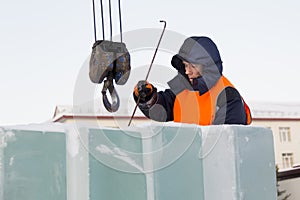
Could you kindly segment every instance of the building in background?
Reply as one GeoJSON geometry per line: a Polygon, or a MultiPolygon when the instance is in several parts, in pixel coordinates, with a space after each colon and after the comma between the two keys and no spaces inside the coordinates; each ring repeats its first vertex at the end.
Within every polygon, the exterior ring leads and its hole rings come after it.
{"type": "Polygon", "coordinates": [[[253,121],[252,126],[264,126],[269,128],[272,130],[273,134],[275,153],[275,160],[280,170],[284,170],[291,169],[296,166],[300,165],[300,104],[274,103],[252,103],[252,107],[253,121]]]}
{"type": "MultiPolygon", "coordinates": [[[[52,118],[52,122],[67,123],[78,123],[86,125],[97,126],[109,127],[116,128],[128,126],[131,117],[132,111],[128,111],[123,108],[119,109],[118,112],[112,113],[109,112],[104,109],[100,109],[98,108],[92,109],[91,106],[79,106],[81,107],[67,106],[60,105],[56,107],[52,118]]],[[[133,125],[145,123],[152,121],[147,118],[137,109],[137,110],[132,121],[133,125]]]]}

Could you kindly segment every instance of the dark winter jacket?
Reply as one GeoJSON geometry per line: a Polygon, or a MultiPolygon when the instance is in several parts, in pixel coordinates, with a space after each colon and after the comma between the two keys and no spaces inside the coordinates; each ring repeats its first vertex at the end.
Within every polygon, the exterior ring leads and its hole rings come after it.
{"type": "MultiPolygon", "coordinates": [[[[218,50],[214,42],[209,37],[190,37],[185,40],[177,55],[174,56],[171,63],[173,67],[177,69],[178,74],[175,78],[168,82],[170,89],[158,92],[154,92],[150,100],[146,102],[140,102],[139,105],[140,110],[149,118],[158,121],[174,121],[173,111],[176,95],[186,89],[195,91],[199,91],[199,95],[203,95],[211,89],[215,85],[222,75],[223,66],[222,65],[222,61],[218,50]],[[203,68],[202,76],[193,80],[193,84],[192,86],[185,72],[185,68],[182,61],[186,61],[193,64],[201,64],[203,68]]],[[[226,87],[219,95],[217,101],[215,117],[212,124],[247,124],[247,116],[243,101],[238,91],[232,87],[226,87]]],[[[205,106],[204,104],[199,106],[205,106]]]]}

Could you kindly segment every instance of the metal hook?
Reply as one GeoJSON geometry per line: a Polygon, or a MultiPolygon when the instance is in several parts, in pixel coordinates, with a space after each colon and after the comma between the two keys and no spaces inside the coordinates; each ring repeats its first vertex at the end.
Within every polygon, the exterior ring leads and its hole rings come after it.
{"type": "Polygon", "coordinates": [[[103,103],[106,109],[110,112],[116,112],[118,110],[119,106],[119,101],[120,103],[119,97],[115,89],[113,84],[113,80],[111,76],[109,76],[104,82],[104,83],[102,91],[103,103]],[[106,94],[107,89],[108,89],[111,96],[112,103],[110,103],[106,94]]]}

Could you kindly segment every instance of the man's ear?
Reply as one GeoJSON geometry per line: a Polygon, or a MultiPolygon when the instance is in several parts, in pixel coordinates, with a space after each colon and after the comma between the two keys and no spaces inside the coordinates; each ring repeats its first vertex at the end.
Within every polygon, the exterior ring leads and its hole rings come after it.
{"type": "Polygon", "coordinates": [[[194,64],[195,68],[196,67],[200,74],[200,76],[202,76],[204,71],[204,66],[200,64],[194,64]]]}

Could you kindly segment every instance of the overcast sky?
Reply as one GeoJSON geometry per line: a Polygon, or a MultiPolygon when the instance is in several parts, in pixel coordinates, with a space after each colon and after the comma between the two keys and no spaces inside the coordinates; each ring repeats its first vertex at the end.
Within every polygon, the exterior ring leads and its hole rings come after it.
{"type": "MultiPolygon", "coordinates": [[[[135,35],[138,40],[153,41],[153,48],[159,38],[158,31],[163,27],[159,20],[163,19],[167,21],[167,31],[178,36],[187,36],[203,35],[211,37],[217,45],[220,51],[224,66],[224,73],[238,89],[246,101],[283,102],[300,102],[298,71],[300,54],[300,29],[299,25],[300,17],[300,1],[265,0],[239,1],[169,0],[155,0],[147,1],[130,0],[122,1],[123,31],[135,35]],[[146,31],[150,32],[144,35],[139,34],[146,31]]],[[[15,1],[1,1],[0,8],[0,91],[1,95],[0,106],[0,125],[32,123],[44,122],[52,117],[56,105],[73,105],[74,89],[78,81],[78,77],[87,75],[82,74],[82,68],[86,66],[93,42],[92,1],[64,0],[56,1],[19,0],[15,1]]],[[[142,44],[132,51],[132,67],[131,80],[125,88],[130,94],[136,80],[145,79],[136,69],[143,66],[146,72],[153,55],[154,49],[147,48],[142,44]]],[[[164,73],[170,66],[170,72],[168,76],[156,69],[151,72],[152,77],[161,77],[153,82],[168,78],[174,72],[169,63],[172,53],[178,50],[171,47],[159,52],[154,64],[165,66],[164,73]]],[[[180,46],[182,41],[178,39],[173,41],[175,47],[180,46]]],[[[116,1],[112,0],[113,6],[113,14],[116,15],[116,1]]],[[[114,36],[118,34],[118,23],[114,28],[114,36]]],[[[128,47],[134,42],[132,38],[128,40],[128,47]]],[[[98,36],[102,37],[100,30],[98,36]]]]}

